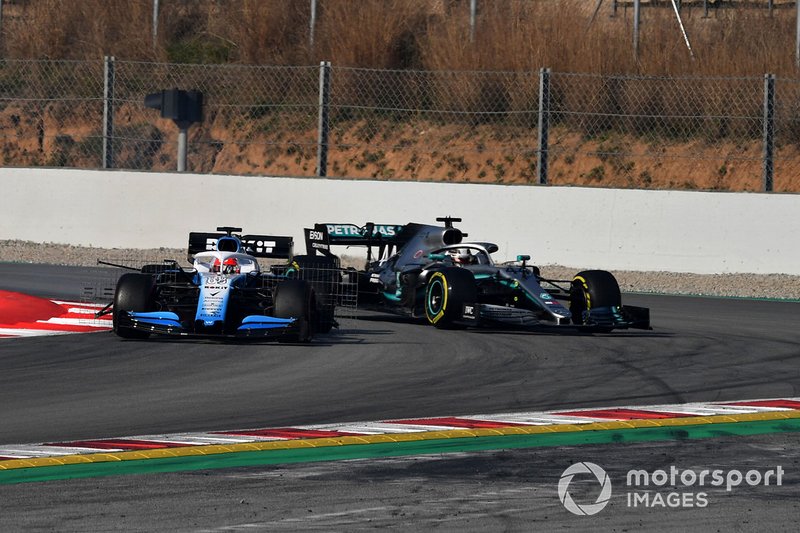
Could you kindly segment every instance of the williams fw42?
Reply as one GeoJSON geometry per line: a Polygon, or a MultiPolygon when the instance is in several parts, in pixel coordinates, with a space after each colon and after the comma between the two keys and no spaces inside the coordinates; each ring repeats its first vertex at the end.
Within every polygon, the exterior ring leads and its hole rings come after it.
{"type": "Polygon", "coordinates": [[[113,312],[113,331],[122,338],[144,339],[152,334],[233,338],[270,338],[290,342],[309,342],[316,333],[327,333],[335,324],[334,313],[337,301],[337,285],[341,283],[337,261],[326,261],[327,270],[307,268],[308,262],[304,256],[292,257],[293,241],[291,237],[258,235],[235,235],[241,228],[219,227],[216,233],[190,233],[188,252],[192,267],[184,270],[176,261],[148,265],[120,277],[116,286],[112,308],[100,312],[113,312]],[[262,270],[256,258],[284,259],[284,263],[262,270]]]}
{"type": "Polygon", "coordinates": [[[358,280],[358,307],[387,311],[420,318],[439,328],[475,325],[549,326],[578,328],[598,332],[629,328],[650,329],[649,309],[623,305],[618,282],[611,273],[603,270],[588,270],[577,273],[571,280],[544,279],[538,267],[528,264],[529,256],[520,254],[515,262],[498,264],[491,257],[499,248],[492,242],[466,242],[467,235],[452,225],[462,219],[446,217],[435,219],[443,225],[410,224],[316,224],[313,230],[306,230],[307,250],[331,257],[331,246],[366,246],[368,259],[365,268],[352,273],[358,280]]]}

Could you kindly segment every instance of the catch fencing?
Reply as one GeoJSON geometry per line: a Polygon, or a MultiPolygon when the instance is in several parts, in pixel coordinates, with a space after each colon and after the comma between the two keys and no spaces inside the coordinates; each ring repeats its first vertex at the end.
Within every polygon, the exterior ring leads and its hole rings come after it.
{"type": "Polygon", "coordinates": [[[745,78],[672,78],[560,73],[546,69],[530,72],[491,72],[384,70],[337,67],[325,62],[318,66],[186,65],[117,61],[109,57],[102,61],[45,61],[9,60],[0,62],[0,140],[3,166],[36,166],[166,171],[177,168],[178,127],[144,105],[144,96],[170,87],[204,92],[204,121],[190,128],[187,167],[190,172],[241,175],[318,176],[487,183],[572,184],[619,187],[724,190],[800,191],[795,165],[800,159],[800,81],[769,76],[745,78]]]}

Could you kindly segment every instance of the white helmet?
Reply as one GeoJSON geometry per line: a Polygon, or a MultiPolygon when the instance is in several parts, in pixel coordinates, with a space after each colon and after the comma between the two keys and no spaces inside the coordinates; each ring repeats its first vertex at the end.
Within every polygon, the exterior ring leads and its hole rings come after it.
{"type": "Polygon", "coordinates": [[[454,262],[458,264],[468,265],[475,263],[475,257],[469,249],[462,249],[457,251],[457,253],[454,257],[454,262]]]}

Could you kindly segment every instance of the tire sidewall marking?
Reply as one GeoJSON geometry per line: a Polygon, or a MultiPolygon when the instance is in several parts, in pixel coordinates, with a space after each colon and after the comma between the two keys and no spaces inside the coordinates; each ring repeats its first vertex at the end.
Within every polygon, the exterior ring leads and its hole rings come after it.
{"type": "Polygon", "coordinates": [[[432,324],[436,324],[444,315],[447,307],[448,290],[447,289],[447,282],[446,278],[442,272],[435,272],[431,277],[428,283],[428,288],[426,292],[426,314],[429,320],[432,324]],[[430,303],[430,295],[435,284],[437,284],[441,287],[442,299],[438,311],[434,313],[434,309],[431,308],[430,303]]]}

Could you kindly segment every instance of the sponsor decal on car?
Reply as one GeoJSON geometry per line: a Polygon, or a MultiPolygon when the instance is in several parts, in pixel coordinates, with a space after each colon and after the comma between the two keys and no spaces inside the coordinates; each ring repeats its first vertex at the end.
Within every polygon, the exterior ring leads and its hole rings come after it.
{"type": "Polygon", "coordinates": [[[477,307],[473,304],[465,304],[463,310],[462,317],[465,319],[473,320],[477,319],[477,307]]]}
{"type": "Polygon", "coordinates": [[[323,252],[324,255],[329,255],[330,248],[327,230],[321,230],[304,228],[307,250],[317,250],[323,252]]]}
{"type": "Polygon", "coordinates": [[[247,240],[242,242],[245,248],[250,251],[261,254],[266,253],[273,253],[277,245],[277,241],[255,240],[247,240]]]}
{"type": "Polygon", "coordinates": [[[232,278],[222,275],[211,275],[206,277],[201,292],[196,315],[196,320],[201,320],[207,325],[211,325],[216,321],[224,320],[225,311],[229,294],[229,289],[232,278]]]}
{"type": "MultiPolygon", "coordinates": [[[[353,224],[329,224],[327,227],[328,235],[336,237],[365,237],[363,229],[353,224]]],[[[399,226],[391,225],[375,225],[372,234],[374,236],[380,235],[388,237],[396,237],[399,226]]]]}
{"type": "Polygon", "coordinates": [[[205,279],[204,287],[208,289],[220,288],[224,288],[227,286],[228,280],[227,276],[223,275],[208,275],[205,279]]]}

